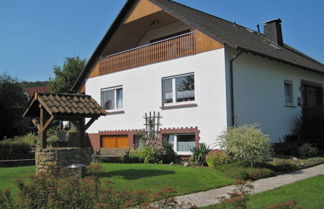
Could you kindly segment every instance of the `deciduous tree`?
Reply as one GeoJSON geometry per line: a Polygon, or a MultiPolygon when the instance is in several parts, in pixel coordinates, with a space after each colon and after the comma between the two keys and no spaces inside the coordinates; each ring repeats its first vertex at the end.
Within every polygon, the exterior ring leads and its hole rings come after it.
{"type": "Polygon", "coordinates": [[[54,93],[71,93],[71,89],[78,76],[84,67],[86,62],[86,60],[79,57],[67,57],[62,67],[58,66],[54,66],[54,70],[55,78],[50,80],[50,86],[54,93]]]}
{"type": "Polygon", "coordinates": [[[9,136],[18,135],[23,131],[21,122],[22,118],[22,113],[25,106],[27,102],[27,98],[24,94],[22,89],[17,80],[6,74],[2,74],[0,77],[0,140],[5,136],[9,136]]]}

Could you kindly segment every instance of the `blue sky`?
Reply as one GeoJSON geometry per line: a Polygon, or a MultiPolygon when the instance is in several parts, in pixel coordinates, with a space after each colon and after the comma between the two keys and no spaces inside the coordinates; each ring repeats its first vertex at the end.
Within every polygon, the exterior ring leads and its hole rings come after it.
{"type": "MultiPolygon", "coordinates": [[[[0,74],[5,72],[19,79],[28,81],[47,80],[53,76],[53,65],[62,65],[65,57],[78,56],[82,58],[89,58],[96,47],[126,1],[125,0],[29,0],[0,0],[0,74]]],[[[256,25],[260,24],[262,29],[262,22],[279,17],[282,21],[284,42],[294,47],[320,61],[324,63],[324,0],[273,0],[269,1],[251,0],[176,0],[176,1],[214,15],[256,30],[256,25]]]]}

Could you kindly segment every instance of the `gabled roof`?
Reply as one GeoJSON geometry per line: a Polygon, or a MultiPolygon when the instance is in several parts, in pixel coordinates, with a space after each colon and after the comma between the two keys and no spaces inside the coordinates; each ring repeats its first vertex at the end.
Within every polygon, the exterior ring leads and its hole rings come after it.
{"type": "Polygon", "coordinates": [[[205,33],[216,40],[233,48],[242,49],[259,54],[263,55],[305,68],[318,71],[324,73],[324,65],[321,63],[297,51],[287,45],[284,47],[280,46],[266,38],[262,34],[242,26],[208,14],[169,0],[149,0],[159,6],[165,11],[183,21],[187,24],[205,33]]]}
{"type": "MultiPolygon", "coordinates": [[[[280,46],[268,39],[262,34],[237,24],[211,15],[170,0],[148,0],[155,4],[171,15],[182,21],[188,25],[210,36],[210,37],[223,44],[231,47],[235,49],[238,49],[274,59],[300,67],[322,73],[324,73],[324,65],[291,47],[285,44],[284,46],[280,46]]],[[[126,4],[111,27],[106,34],[91,57],[84,69],[79,76],[73,87],[73,88],[77,88],[80,83],[86,75],[94,62],[100,54],[106,44],[108,43],[119,24],[121,24],[124,16],[137,1],[135,0],[129,0],[126,4]]]]}
{"type": "Polygon", "coordinates": [[[24,117],[28,117],[32,115],[37,115],[36,111],[38,111],[38,104],[43,105],[47,112],[52,115],[63,115],[81,117],[90,117],[88,118],[98,117],[102,115],[106,115],[107,113],[91,96],[79,94],[64,94],[42,93],[35,93],[30,100],[28,105],[23,115],[24,117]]]}

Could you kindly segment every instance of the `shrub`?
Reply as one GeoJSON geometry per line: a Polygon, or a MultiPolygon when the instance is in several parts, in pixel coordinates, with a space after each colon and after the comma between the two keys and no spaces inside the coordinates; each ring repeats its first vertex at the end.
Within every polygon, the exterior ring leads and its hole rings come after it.
{"type": "Polygon", "coordinates": [[[30,145],[30,146],[34,146],[36,145],[38,140],[38,136],[33,135],[32,133],[29,133],[25,135],[17,138],[17,140],[19,140],[30,145]]]}
{"type": "Polygon", "coordinates": [[[28,154],[31,150],[31,146],[28,144],[24,142],[21,142],[16,141],[12,142],[1,142],[0,145],[0,159],[17,159],[21,158],[20,156],[24,154],[28,154]]]}
{"type": "Polygon", "coordinates": [[[129,163],[143,163],[144,161],[142,150],[140,149],[131,148],[128,152],[127,151],[124,157],[124,162],[129,163]]]}
{"type": "Polygon", "coordinates": [[[252,170],[248,172],[248,177],[247,179],[255,180],[263,178],[269,177],[274,175],[274,172],[268,169],[255,169],[257,170],[252,170]]]}
{"type": "Polygon", "coordinates": [[[8,190],[5,190],[4,192],[0,190],[0,208],[3,209],[15,209],[15,206],[14,201],[11,194],[10,190],[6,189],[8,190]]]}
{"type": "Polygon", "coordinates": [[[157,144],[157,143],[153,145],[145,145],[144,147],[135,149],[134,148],[130,149],[128,153],[124,156],[124,162],[133,163],[169,163],[176,160],[176,155],[171,145],[167,143],[157,144]]]}
{"type": "Polygon", "coordinates": [[[206,162],[208,166],[208,167],[215,168],[219,165],[224,164],[229,162],[229,157],[227,153],[223,151],[218,151],[216,152],[209,152],[206,157],[206,162]]]}
{"type": "Polygon", "coordinates": [[[241,170],[240,175],[240,179],[243,180],[248,180],[250,177],[249,173],[245,170],[241,170]]]}
{"type": "Polygon", "coordinates": [[[190,160],[193,164],[202,166],[206,164],[206,157],[207,155],[210,151],[209,147],[207,146],[203,143],[200,143],[198,147],[194,147],[191,151],[192,151],[192,157],[191,155],[190,160]]]}
{"type": "Polygon", "coordinates": [[[47,140],[47,145],[50,146],[54,147],[58,147],[58,144],[60,140],[58,136],[59,135],[52,135],[48,137],[47,140]]]}
{"type": "Polygon", "coordinates": [[[272,144],[272,146],[274,153],[278,155],[293,156],[298,156],[298,144],[295,142],[284,141],[282,142],[272,144]]]}
{"type": "Polygon", "coordinates": [[[144,163],[162,163],[161,154],[161,149],[153,146],[144,146],[142,150],[142,154],[144,161],[144,163]]]}
{"type": "Polygon", "coordinates": [[[257,124],[249,124],[251,125],[246,125],[238,127],[231,128],[223,132],[223,134],[219,137],[222,147],[226,149],[229,153],[233,155],[234,159],[240,159],[249,161],[252,168],[255,161],[265,161],[271,157],[271,149],[270,140],[268,136],[262,133],[257,124]]]}
{"type": "Polygon", "coordinates": [[[283,142],[277,143],[273,146],[275,153],[278,154],[297,156],[304,157],[308,157],[306,152],[313,153],[309,156],[313,156],[316,152],[316,148],[320,150],[324,149],[324,129],[321,127],[324,122],[324,110],[321,108],[303,108],[301,116],[297,120],[293,133],[285,136],[283,142]],[[309,144],[302,148],[300,147],[304,145],[305,143],[309,144]],[[300,152],[300,149],[304,150],[300,152]]]}
{"type": "Polygon", "coordinates": [[[312,145],[308,143],[304,143],[298,150],[299,154],[302,158],[306,158],[313,157],[317,156],[319,154],[319,150],[315,147],[312,145]]]}
{"type": "Polygon", "coordinates": [[[163,152],[162,159],[163,163],[168,163],[176,161],[177,156],[173,149],[173,146],[170,144],[166,142],[163,142],[162,146],[163,148],[163,152]]]}
{"type": "Polygon", "coordinates": [[[324,122],[324,109],[322,108],[303,108],[301,117],[297,120],[296,126],[294,132],[298,139],[302,139],[302,143],[298,144],[301,145],[304,143],[308,143],[318,148],[319,149],[324,149],[324,130],[322,126],[323,126],[324,122]]]}

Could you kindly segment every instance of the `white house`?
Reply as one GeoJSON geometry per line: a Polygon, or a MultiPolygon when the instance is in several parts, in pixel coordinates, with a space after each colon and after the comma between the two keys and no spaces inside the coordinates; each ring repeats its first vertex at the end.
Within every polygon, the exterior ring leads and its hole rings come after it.
{"type": "Polygon", "coordinates": [[[108,115],[97,120],[88,130],[91,143],[95,150],[101,147],[119,148],[131,146],[136,143],[136,133],[144,128],[144,113],[154,112],[160,115],[159,131],[162,138],[172,143],[178,154],[189,154],[191,147],[204,143],[212,146],[216,144],[217,136],[225,129],[232,126],[253,123],[261,123],[262,130],[276,142],[283,136],[291,132],[296,119],[300,114],[303,107],[322,106],[322,87],[324,83],[324,65],[287,45],[283,41],[280,18],[265,23],[263,34],[242,26],[188,7],[170,0],[129,0],[124,7],[96,49],[74,85],[74,90],[90,95],[108,111],[108,115]]]}

